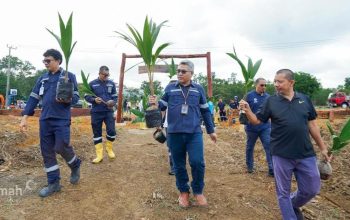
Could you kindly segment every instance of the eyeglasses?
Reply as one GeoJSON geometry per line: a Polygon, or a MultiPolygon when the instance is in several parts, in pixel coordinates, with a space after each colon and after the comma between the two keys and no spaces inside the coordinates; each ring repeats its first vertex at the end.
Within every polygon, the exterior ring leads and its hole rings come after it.
{"type": "Polygon", "coordinates": [[[100,75],[107,77],[111,74],[108,73],[100,73],[100,75]]]}
{"type": "Polygon", "coordinates": [[[261,84],[258,86],[262,87],[266,87],[268,85],[264,84],[261,84]]]}
{"type": "Polygon", "coordinates": [[[180,74],[181,73],[182,74],[186,74],[186,72],[191,72],[186,70],[181,69],[177,69],[177,73],[180,74]]]}
{"type": "Polygon", "coordinates": [[[42,61],[44,64],[48,64],[52,61],[54,60],[51,59],[45,59],[42,61]]]}

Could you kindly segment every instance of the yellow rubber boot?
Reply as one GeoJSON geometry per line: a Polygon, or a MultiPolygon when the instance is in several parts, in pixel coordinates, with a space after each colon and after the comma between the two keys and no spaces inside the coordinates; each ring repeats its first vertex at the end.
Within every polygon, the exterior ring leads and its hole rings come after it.
{"type": "Polygon", "coordinates": [[[102,162],[101,161],[103,160],[103,144],[101,143],[99,143],[95,145],[96,154],[96,158],[91,162],[95,164],[102,162]]]}
{"type": "Polygon", "coordinates": [[[112,142],[108,140],[106,142],[106,150],[109,158],[111,159],[115,159],[115,155],[113,151],[113,142],[112,142]]]}

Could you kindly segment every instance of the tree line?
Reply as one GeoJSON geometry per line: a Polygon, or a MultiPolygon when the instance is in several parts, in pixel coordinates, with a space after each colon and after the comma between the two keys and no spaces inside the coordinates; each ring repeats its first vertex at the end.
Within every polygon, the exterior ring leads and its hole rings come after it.
{"type": "MultiPolygon", "coordinates": [[[[9,58],[11,63],[10,76],[10,89],[17,89],[17,100],[27,100],[36,81],[46,70],[44,69],[38,70],[28,61],[23,61],[17,57],[13,56],[5,56],[0,61],[0,94],[5,96],[7,79],[8,64],[9,58]]],[[[350,77],[344,78],[344,84],[340,85],[336,88],[323,88],[318,79],[309,73],[299,71],[295,73],[295,90],[308,95],[314,103],[315,105],[322,106],[327,105],[327,100],[329,93],[340,90],[350,95],[350,77]]],[[[216,102],[221,97],[227,104],[235,95],[242,99],[244,92],[244,83],[236,79],[237,74],[232,73],[230,78],[226,79],[217,78],[215,74],[212,76],[213,96],[213,101],[216,102]]],[[[144,81],[139,88],[130,88],[126,87],[125,97],[132,102],[135,102],[150,94],[150,90],[148,82],[144,81]]],[[[200,84],[207,90],[208,85],[206,75],[200,73],[194,75],[193,79],[195,82],[200,84]]],[[[160,82],[156,80],[154,83],[155,94],[159,96],[162,95],[163,87],[160,82]]],[[[272,82],[267,80],[267,93],[272,94],[276,93],[272,82]]],[[[84,93],[79,95],[83,97],[84,93]]]]}

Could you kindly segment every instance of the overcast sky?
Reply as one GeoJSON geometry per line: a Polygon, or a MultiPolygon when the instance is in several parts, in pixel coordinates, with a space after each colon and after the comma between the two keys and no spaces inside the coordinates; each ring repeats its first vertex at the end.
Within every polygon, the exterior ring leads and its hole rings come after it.
{"type": "MultiPolygon", "coordinates": [[[[46,31],[45,26],[58,34],[59,30],[57,12],[60,12],[65,22],[73,10],[73,38],[77,43],[70,60],[70,71],[77,74],[77,79],[81,83],[80,70],[91,74],[90,79],[96,78],[100,65],[107,65],[110,69],[112,79],[118,83],[122,53],[137,54],[136,50],[131,45],[120,39],[114,31],[127,31],[126,22],[141,30],[146,14],[158,23],[168,19],[168,26],[162,29],[158,39],[158,43],[171,42],[171,46],[164,50],[162,54],[190,54],[211,52],[212,60],[212,70],[218,78],[228,79],[232,72],[238,73],[237,78],[242,79],[240,68],[225,52],[232,52],[233,43],[239,56],[247,64],[247,55],[254,60],[264,59],[257,76],[272,81],[276,70],[287,67],[295,71],[302,71],[313,74],[325,88],[332,88],[344,84],[345,77],[350,77],[350,1],[344,0],[296,0],[292,1],[272,0],[191,0],[150,0],[146,1],[138,0],[121,1],[117,0],[101,0],[97,1],[67,0],[54,1],[48,0],[2,0],[0,10],[1,33],[0,38],[0,58],[8,54],[7,44],[18,47],[12,51],[12,55],[31,62],[37,69],[42,69],[43,52],[50,48],[59,48],[55,39],[46,31]]],[[[144,74],[139,75],[136,68],[126,73],[124,84],[129,87],[137,87],[148,77],[144,74]]],[[[195,73],[206,73],[206,63],[204,58],[193,60],[195,67],[195,73]]],[[[156,73],[155,79],[162,81],[163,87],[169,80],[166,74],[156,73]]],[[[127,68],[140,61],[136,59],[128,59],[126,64],[127,68]]]]}

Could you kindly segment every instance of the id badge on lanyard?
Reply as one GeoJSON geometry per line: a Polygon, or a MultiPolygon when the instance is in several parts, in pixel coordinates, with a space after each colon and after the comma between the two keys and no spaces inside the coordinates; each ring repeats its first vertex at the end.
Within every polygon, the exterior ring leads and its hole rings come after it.
{"type": "Polygon", "coordinates": [[[186,115],[188,114],[188,105],[186,104],[182,104],[181,109],[181,114],[186,115]]]}
{"type": "Polygon", "coordinates": [[[181,91],[184,98],[185,102],[183,105],[182,103],[181,110],[181,114],[183,115],[187,115],[188,113],[188,104],[186,102],[187,98],[188,97],[190,88],[189,87],[186,95],[187,96],[185,96],[183,91],[181,87],[180,85],[180,87],[181,91]]]}

